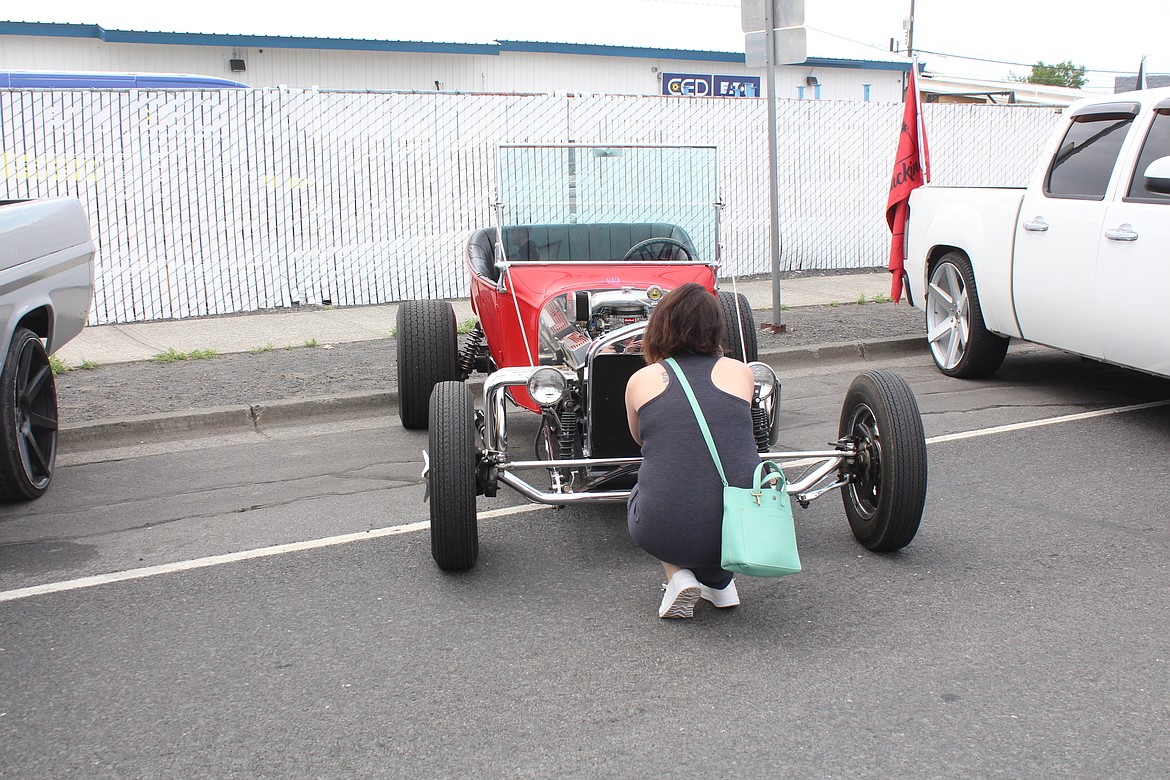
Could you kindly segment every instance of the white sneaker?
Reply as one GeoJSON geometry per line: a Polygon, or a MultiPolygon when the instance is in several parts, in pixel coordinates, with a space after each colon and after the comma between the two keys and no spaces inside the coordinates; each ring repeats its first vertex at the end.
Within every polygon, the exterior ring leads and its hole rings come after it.
{"type": "Polygon", "coordinates": [[[691,571],[687,569],[680,569],[671,577],[670,581],[663,586],[664,592],[659,611],[659,618],[692,618],[695,603],[699,600],[701,592],[701,586],[691,571]]]}
{"type": "Polygon", "coordinates": [[[701,584],[701,598],[708,601],[718,608],[727,608],[741,605],[734,579],[729,584],[722,589],[714,589],[701,584]]]}

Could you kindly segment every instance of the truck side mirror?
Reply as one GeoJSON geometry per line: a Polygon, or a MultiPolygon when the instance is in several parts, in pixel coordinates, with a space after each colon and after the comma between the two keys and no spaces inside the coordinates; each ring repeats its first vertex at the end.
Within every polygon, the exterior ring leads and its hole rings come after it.
{"type": "Polygon", "coordinates": [[[1147,167],[1144,173],[1146,187],[1149,191],[1164,194],[1170,194],[1170,156],[1154,159],[1147,167]]]}

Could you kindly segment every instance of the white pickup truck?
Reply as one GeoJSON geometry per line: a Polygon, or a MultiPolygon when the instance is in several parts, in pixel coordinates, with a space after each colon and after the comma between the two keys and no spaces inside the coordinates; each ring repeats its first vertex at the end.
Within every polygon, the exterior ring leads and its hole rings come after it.
{"type": "Polygon", "coordinates": [[[57,447],[58,413],[55,383],[48,356],[80,333],[85,325],[92,299],[94,244],[91,239],[88,218],[80,202],[72,197],[37,201],[0,201],[0,361],[0,487],[0,501],[34,500],[46,491],[53,473],[57,447]]]}
{"type": "Polygon", "coordinates": [[[922,187],[911,193],[907,234],[906,281],[910,303],[925,310],[929,344],[938,369],[957,378],[991,376],[1002,364],[1011,337],[1162,376],[1170,376],[1170,87],[1089,98],[1070,105],[1025,189],[922,187]]]}

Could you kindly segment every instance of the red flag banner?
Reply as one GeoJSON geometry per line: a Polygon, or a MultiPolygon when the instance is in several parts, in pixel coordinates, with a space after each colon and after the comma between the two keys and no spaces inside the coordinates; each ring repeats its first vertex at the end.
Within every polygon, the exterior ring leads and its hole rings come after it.
{"type": "Polygon", "coordinates": [[[905,94],[903,117],[887,205],[886,218],[892,234],[892,240],[889,261],[889,270],[893,276],[891,295],[896,304],[900,300],[903,287],[905,244],[905,230],[910,192],[930,179],[929,153],[920,110],[920,97],[918,87],[917,62],[911,68],[909,84],[905,94]]]}

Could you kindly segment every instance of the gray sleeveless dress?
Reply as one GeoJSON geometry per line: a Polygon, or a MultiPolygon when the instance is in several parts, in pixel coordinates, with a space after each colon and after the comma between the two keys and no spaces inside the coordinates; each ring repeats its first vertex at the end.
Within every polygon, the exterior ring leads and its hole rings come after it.
{"type": "MultiPolygon", "coordinates": [[[[732,575],[720,568],[722,505],[722,484],[685,393],[672,376],[665,391],[642,406],[637,414],[643,459],[637,483],[628,500],[628,529],[635,543],[659,560],[692,570],[701,583],[718,589],[726,586],[732,575]]],[[[709,378],[718,356],[683,355],[675,357],[688,380],[703,411],[730,485],[750,488],[755,467],[760,463],[753,435],[749,402],[718,389],[709,378]]]]}

